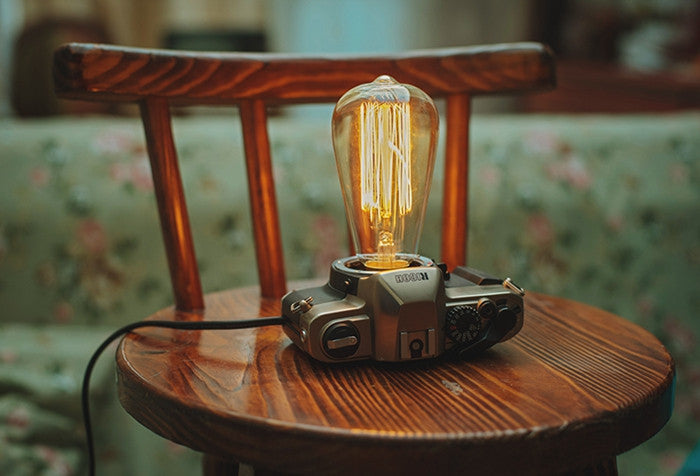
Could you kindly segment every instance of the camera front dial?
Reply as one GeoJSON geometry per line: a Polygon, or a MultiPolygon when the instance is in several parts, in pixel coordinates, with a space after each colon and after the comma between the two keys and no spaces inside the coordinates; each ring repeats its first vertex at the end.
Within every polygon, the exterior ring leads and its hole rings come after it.
{"type": "Polygon", "coordinates": [[[360,345],[360,334],[357,328],[350,322],[343,321],[330,324],[323,332],[322,341],[322,346],[325,354],[334,359],[342,359],[351,357],[356,353],[360,345]]]}
{"type": "Polygon", "coordinates": [[[474,307],[467,305],[461,305],[450,308],[446,313],[445,332],[448,342],[452,342],[454,350],[474,342],[478,338],[481,331],[481,319],[479,313],[474,307]]]}

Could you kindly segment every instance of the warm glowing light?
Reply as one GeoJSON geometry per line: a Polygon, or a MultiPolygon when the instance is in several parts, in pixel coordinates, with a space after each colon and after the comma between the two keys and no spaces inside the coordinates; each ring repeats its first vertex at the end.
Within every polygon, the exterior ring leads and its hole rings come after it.
{"type": "Polygon", "coordinates": [[[415,255],[427,199],[434,160],[434,151],[437,134],[437,113],[431,98],[413,86],[401,84],[388,76],[380,76],[374,82],[358,86],[349,91],[339,101],[334,112],[333,128],[334,144],[339,173],[354,243],[364,266],[371,269],[390,269],[408,266],[411,256],[415,255]]]}
{"type": "Polygon", "coordinates": [[[371,225],[377,229],[379,238],[377,253],[377,260],[369,260],[365,263],[368,267],[379,268],[392,268],[407,266],[406,260],[395,260],[394,256],[401,248],[401,244],[395,241],[403,229],[403,218],[412,208],[411,174],[410,163],[410,107],[407,102],[385,103],[373,101],[360,104],[359,116],[360,146],[361,205],[363,210],[368,212],[371,225]]]}

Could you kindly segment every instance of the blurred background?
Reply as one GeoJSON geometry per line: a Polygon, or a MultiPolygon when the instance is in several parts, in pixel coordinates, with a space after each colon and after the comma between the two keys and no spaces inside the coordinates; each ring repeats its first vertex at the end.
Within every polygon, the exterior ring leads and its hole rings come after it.
{"type": "Polygon", "coordinates": [[[294,52],[389,52],[409,49],[530,40],[541,41],[551,46],[558,56],[559,86],[556,92],[528,97],[523,100],[478,100],[477,112],[537,111],[542,112],[620,112],[688,109],[700,106],[700,3],[696,0],[494,0],[486,2],[455,0],[344,0],[199,0],[0,0],[0,72],[0,115],[36,116],[95,111],[95,105],[56,101],[51,92],[50,55],[55,46],[68,41],[102,42],[141,47],[183,49],[294,52]]]}
{"type": "MultiPolygon", "coordinates": [[[[159,234],[143,132],[133,109],[55,98],[51,74],[52,50],[66,42],[101,42],[137,47],[219,51],[322,53],[370,53],[533,40],[548,44],[556,54],[558,85],[555,91],[511,97],[476,97],[473,110],[481,116],[471,127],[471,204],[470,264],[500,275],[512,275],[528,289],[583,301],[630,319],[656,335],[674,356],[678,378],[673,418],[657,437],[618,458],[620,474],[700,475],[700,296],[697,292],[700,273],[700,0],[0,0],[0,395],[0,475],[80,475],[85,463],[78,394],[81,375],[90,353],[108,332],[173,302],[159,234]]],[[[256,282],[243,163],[243,146],[225,107],[217,116],[180,111],[174,122],[185,188],[193,192],[188,201],[205,291],[213,291],[256,282]]],[[[271,136],[282,223],[290,279],[325,276],[330,260],[342,255],[346,230],[337,182],[328,133],[329,111],[305,121],[283,113],[271,114],[271,136]]],[[[101,398],[95,416],[100,474],[199,474],[199,455],[154,436],[124,414],[115,396],[113,370],[107,357],[95,394],[101,398]]],[[[425,232],[420,249],[437,256],[437,235],[425,232]]],[[[440,215],[428,213],[426,231],[439,228],[440,215]]],[[[432,197],[440,198],[439,180],[435,180],[432,197]]]]}

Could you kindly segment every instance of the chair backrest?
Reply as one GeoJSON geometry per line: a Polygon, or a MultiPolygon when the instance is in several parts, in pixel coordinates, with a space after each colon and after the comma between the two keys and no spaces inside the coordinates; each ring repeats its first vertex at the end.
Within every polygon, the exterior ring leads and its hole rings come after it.
{"type": "Polygon", "coordinates": [[[547,47],[532,42],[499,45],[428,50],[381,56],[306,56],[279,54],[207,53],[142,49],[90,44],[67,44],[56,50],[54,60],[55,89],[59,96],[73,99],[139,103],[144,126],[163,234],[177,309],[194,310],[203,308],[203,297],[171,126],[169,105],[236,105],[240,111],[261,294],[265,297],[279,297],[286,292],[286,282],[267,127],[267,105],[335,102],[351,87],[371,81],[381,74],[391,75],[399,82],[414,84],[435,98],[446,98],[445,182],[444,186],[441,258],[450,269],[466,262],[470,103],[473,95],[540,90],[555,87],[554,58],[547,47]]]}

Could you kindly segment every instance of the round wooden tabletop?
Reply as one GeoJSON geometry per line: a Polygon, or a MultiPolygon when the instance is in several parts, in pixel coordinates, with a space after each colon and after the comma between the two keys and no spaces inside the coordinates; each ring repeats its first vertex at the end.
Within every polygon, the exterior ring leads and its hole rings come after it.
{"type": "MultiPolygon", "coordinates": [[[[391,364],[368,361],[333,365],[317,362],[295,348],[279,327],[223,331],[180,331],[146,328],[124,338],[117,354],[120,399],[124,408],[147,428],[171,440],[209,454],[231,457],[260,468],[309,474],[409,474],[492,473],[542,474],[580,468],[610,459],[650,438],[665,424],[671,415],[674,374],[673,360],[661,343],[648,332],[614,315],[580,303],[530,292],[525,299],[525,325],[517,336],[470,361],[437,360],[391,364]]],[[[205,320],[218,320],[279,315],[279,300],[260,299],[256,287],[207,295],[205,320]]],[[[166,309],[150,317],[158,319],[191,319],[199,317],[166,309]]]]}

